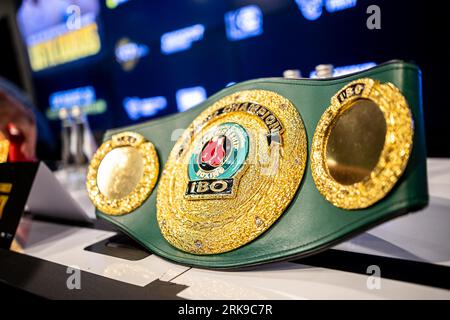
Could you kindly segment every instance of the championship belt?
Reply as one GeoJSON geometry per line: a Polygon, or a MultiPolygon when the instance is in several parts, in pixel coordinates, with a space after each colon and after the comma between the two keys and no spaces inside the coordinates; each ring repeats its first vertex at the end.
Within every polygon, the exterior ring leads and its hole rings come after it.
{"type": "Polygon", "coordinates": [[[93,158],[87,177],[88,192],[97,210],[98,217],[110,221],[149,250],[163,257],[185,265],[208,268],[236,268],[302,257],[319,252],[392,218],[423,208],[428,202],[425,140],[421,96],[421,71],[414,65],[398,61],[389,63],[352,75],[324,80],[271,78],[248,81],[226,88],[191,110],[135,126],[107,132],[104,143],[93,158]]]}

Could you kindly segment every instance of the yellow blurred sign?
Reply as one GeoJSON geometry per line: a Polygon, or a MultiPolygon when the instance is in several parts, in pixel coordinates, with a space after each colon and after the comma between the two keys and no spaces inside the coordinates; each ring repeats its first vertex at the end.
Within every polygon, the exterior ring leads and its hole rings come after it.
{"type": "Polygon", "coordinates": [[[9,150],[9,141],[5,139],[3,139],[0,135],[0,163],[3,163],[7,161],[9,150]]]}
{"type": "Polygon", "coordinates": [[[12,184],[10,183],[0,183],[0,192],[4,194],[0,194],[0,219],[1,219],[3,215],[3,211],[9,198],[8,195],[4,195],[10,193],[12,189],[12,184]]]}
{"type": "Polygon", "coordinates": [[[46,68],[82,58],[99,53],[101,46],[101,44],[96,23],[91,23],[81,28],[64,34],[43,42],[38,43],[29,47],[28,49],[31,65],[33,71],[38,71],[46,68]]]}
{"type": "Polygon", "coordinates": [[[10,183],[0,183],[0,193],[10,193],[12,189],[12,184],[10,183]]]}

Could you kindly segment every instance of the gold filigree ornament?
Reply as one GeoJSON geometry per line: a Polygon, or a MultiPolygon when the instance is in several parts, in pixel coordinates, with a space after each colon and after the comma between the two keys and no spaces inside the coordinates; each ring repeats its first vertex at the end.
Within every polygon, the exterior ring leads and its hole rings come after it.
{"type": "Polygon", "coordinates": [[[240,247],[255,239],[268,229],[282,214],[294,197],[304,174],[307,154],[307,145],[305,129],[299,113],[289,100],[274,92],[262,90],[250,90],[235,93],[220,99],[200,114],[186,130],[174,146],[164,169],[157,192],[157,218],[162,234],[168,242],[177,248],[186,252],[202,255],[223,253],[240,247]]]}
{"type": "Polygon", "coordinates": [[[89,196],[95,207],[103,213],[111,215],[122,215],[132,212],[144,203],[151,193],[156,183],[159,172],[159,163],[157,153],[154,146],[151,142],[146,141],[144,137],[134,132],[124,132],[112,136],[111,140],[104,142],[99,148],[91,161],[88,172],[86,184],[89,196]]]}
{"type": "Polygon", "coordinates": [[[413,142],[413,120],[407,101],[400,91],[391,83],[382,84],[374,80],[366,78],[354,81],[346,86],[331,99],[331,105],[325,112],[320,119],[314,134],[311,151],[311,160],[312,174],[317,188],[324,197],[335,206],[345,209],[362,209],[371,206],[386,196],[398,181],[405,169],[409,158],[413,142]]]}

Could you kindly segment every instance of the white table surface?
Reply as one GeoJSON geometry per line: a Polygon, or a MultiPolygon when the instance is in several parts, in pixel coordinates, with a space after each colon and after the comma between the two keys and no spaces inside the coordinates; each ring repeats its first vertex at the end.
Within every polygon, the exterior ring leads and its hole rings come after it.
{"type": "MultiPolygon", "coordinates": [[[[368,275],[310,266],[287,262],[273,264],[256,268],[250,271],[231,272],[203,270],[181,266],[167,261],[153,255],[138,261],[130,261],[83,250],[87,246],[112,236],[113,232],[32,221],[29,244],[23,253],[64,265],[78,267],[82,270],[140,286],[144,286],[156,279],[189,286],[178,295],[190,299],[419,299],[450,299],[450,291],[442,289],[382,278],[380,289],[370,290],[367,286],[368,275]]],[[[450,159],[428,159],[428,175],[430,195],[430,205],[424,210],[389,221],[363,234],[337,246],[334,249],[361,253],[450,266],[450,159]]],[[[78,196],[86,200],[81,191],[78,196]]]]}

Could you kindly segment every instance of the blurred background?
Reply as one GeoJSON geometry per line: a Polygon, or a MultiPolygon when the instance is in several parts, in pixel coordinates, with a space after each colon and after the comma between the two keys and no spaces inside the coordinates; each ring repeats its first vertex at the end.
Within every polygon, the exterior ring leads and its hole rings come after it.
{"type": "Polygon", "coordinates": [[[299,70],[303,77],[314,77],[315,66],[319,64],[334,64],[336,75],[364,69],[394,59],[400,59],[417,63],[423,72],[424,106],[429,156],[450,156],[449,127],[449,103],[447,86],[449,71],[448,28],[440,2],[371,0],[231,0],[227,1],[193,0],[149,1],[139,0],[1,0],[0,5],[0,75],[24,90],[45,117],[58,147],[50,151],[37,150],[40,158],[58,160],[61,156],[61,130],[67,111],[74,107],[85,116],[98,144],[107,129],[138,123],[191,108],[219,90],[236,82],[263,77],[280,77],[288,69],[299,70]],[[370,30],[366,25],[369,15],[366,8],[376,4],[381,10],[381,29],[370,30]]]}

